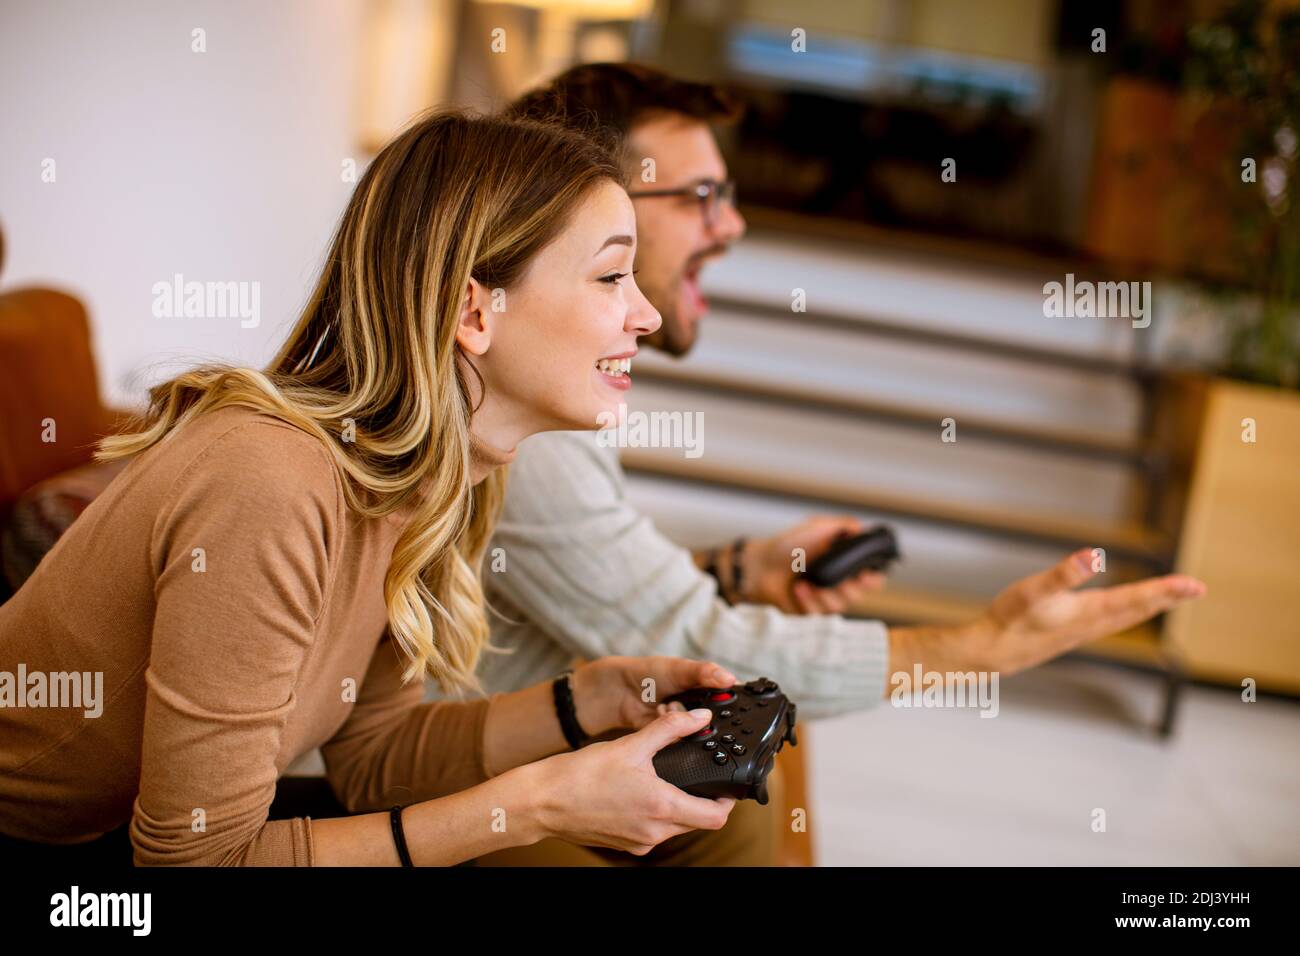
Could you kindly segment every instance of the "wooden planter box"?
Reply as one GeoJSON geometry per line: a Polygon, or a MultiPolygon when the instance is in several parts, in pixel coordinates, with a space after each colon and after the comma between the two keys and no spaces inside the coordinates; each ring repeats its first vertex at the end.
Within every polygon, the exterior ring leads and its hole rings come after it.
{"type": "Polygon", "coordinates": [[[1252,677],[1260,690],[1300,695],[1300,393],[1217,379],[1209,381],[1177,559],[1177,570],[1203,579],[1209,588],[1205,598],[1170,613],[1165,635],[1191,676],[1237,686],[1252,677]],[[1246,418],[1255,421],[1255,442],[1243,441],[1246,418]]]}

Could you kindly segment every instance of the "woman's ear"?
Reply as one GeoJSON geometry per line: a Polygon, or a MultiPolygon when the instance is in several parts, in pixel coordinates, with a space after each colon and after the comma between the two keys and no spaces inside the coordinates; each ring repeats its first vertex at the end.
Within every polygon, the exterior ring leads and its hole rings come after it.
{"type": "Polygon", "coordinates": [[[458,322],[456,334],[457,342],[465,352],[475,355],[483,355],[491,345],[490,295],[483,285],[471,277],[466,287],[458,322]]]}

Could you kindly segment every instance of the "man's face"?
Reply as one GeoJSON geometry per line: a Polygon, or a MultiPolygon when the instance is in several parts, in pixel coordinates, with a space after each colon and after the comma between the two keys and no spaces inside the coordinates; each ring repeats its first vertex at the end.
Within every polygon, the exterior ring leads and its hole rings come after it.
{"type": "MultiPolygon", "coordinates": [[[[684,355],[694,345],[699,322],[708,307],[699,287],[699,273],[705,262],[726,252],[728,245],[743,235],[746,223],[731,203],[716,203],[713,222],[707,224],[700,200],[695,195],[634,198],[637,223],[638,245],[636,254],[637,284],[664,320],[659,331],[643,341],[674,355],[684,355]]],[[[727,169],[708,124],[680,114],[665,114],[636,123],[629,132],[628,141],[634,166],[629,192],[691,187],[705,180],[724,182],[727,169]],[[654,159],[655,181],[642,180],[643,159],[654,159]]]]}

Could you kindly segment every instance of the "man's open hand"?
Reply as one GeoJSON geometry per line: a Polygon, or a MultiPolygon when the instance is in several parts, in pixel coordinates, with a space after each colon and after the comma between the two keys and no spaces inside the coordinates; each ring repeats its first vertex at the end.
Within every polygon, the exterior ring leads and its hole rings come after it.
{"type": "MultiPolygon", "coordinates": [[[[1206,592],[1205,584],[1192,577],[1174,574],[1111,587],[1073,590],[1093,577],[1092,549],[1082,549],[1049,569],[1016,582],[999,594],[983,617],[965,629],[956,641],[948,642],[940,635],[939,645],[947,645],[949,652],[939,651],[955,669],[975,668],[1009,674],[1037,665],[1097,638],[1121,632],[1206,592]]],[[[930,665],[924,646],[920,646],[920,657],[930,665]]]]}

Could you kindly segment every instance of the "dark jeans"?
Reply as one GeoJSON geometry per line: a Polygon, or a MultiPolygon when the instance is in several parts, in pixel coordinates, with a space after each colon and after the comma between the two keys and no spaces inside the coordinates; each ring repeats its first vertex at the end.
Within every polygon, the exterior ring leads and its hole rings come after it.
{"type": "MultiPolygon", "coordinates": [[[[20,840],[0,834],[0,860],[10,863],[46,867],[92,868],[117,868],[133,866],[133,850],[129,836],[129,824],[125,824],[92,841],[73,845],[53,845],[20,840]]],[[[285,777],[278,781],[275,797],[269,811],[269,820],[308,816],[316,819],[348,815],[336,799],[324,777],[285,777]]]]}

